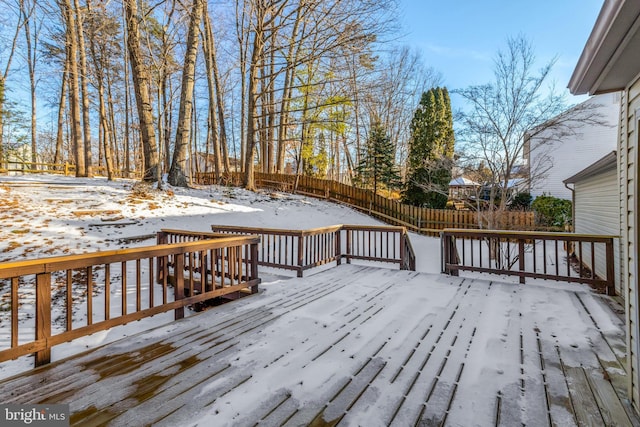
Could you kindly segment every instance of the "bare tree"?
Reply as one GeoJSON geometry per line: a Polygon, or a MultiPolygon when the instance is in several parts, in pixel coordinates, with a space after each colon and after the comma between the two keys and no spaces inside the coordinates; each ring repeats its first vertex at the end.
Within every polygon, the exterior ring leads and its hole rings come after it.
{"type": "Polygon", "coordinates": [[[0,74],[0,169],[2,168],[1,165],[4,156],[3,149],[3,141],[5,117],[6,91],[6,84],[16,50],[19,35],[24,23],[20,9],[12,7],[13,6],[3,1],[0,4],[4,4],[6,7],[6,11],[10,14],[14,13],[17,19],[14,21],[16,22],[15,29],[10,39],[8,48],[3,47],[0,51],[0,59],[4,62],[2,71],[0,74]]]}
{"type": "Polygon", "coordinates": [[[139,23],[141,19],[136,0],[124,0],[127,26],[127,44],[131,66],[131,73],[133,81],[141,135],[144,161],[143,180],[152,181],[158,178],[159,167],[153,115],[150,85],[150,77],[148,67],[145,63],[142,54],[139,23]]]}
{"type": "Polygon", "coordinates": [[[26,47],[26,60],[28,68],[30,88],[31,114],[31,158],[32,166],[34,169],[37,161],[38,148],[37,150],[37,118],[36,114],[37,108],[36,85],[36,68],[39,38],[41,22],[36,13],[36,3],[28,0],[20,0],[20,6],[24,28],[26,47]]]}
{"type": "MultiPolygon", "coordinates": [[[[498,52],[494,65],[495,82],[454,91],[468,103],[468,109],[460,114],[462,130],[459,136],[464,142],[460,148],[467,158],[476,163],[482,161],[489,172],[489,212],[506,210],[512,195],[513,179],[516,167],[524,163],[523,157],[526,141],[533,136],[544,136],[546,142],[555,141],[574,133],[581,124],[601,122],[599,113],[591,107],[578,107],[568,114],[564,95],[556,93],[553,86],[546,86],[554,60],[537,70],[533,45],[523,36],[508,39],[506,51],[498,52]]],[[[495,228],[494,214],[487,214],[482,220],[487,228],[495,228]]]]}
{"type": "Polygon", "coordinates": [[[187,162],[187,149],[189,145],[192,114],[193,110],[193,97],[195,70],[199,40],[198,34],[203,8],[202,4],[204,0],[193,0],[190,21],[189,25],[182,78],[182,84],[179,113],[174,153],[171,168],[169,172],[168,182],[173,185],[186,187],[189,184],[186,178],[187,162]]]}
{"type": "Polygon", "coordinates": [[[81,95],[82,107],[82,112],[84,160],[85,168],[84,173],[80,176],[91,176],[92,156],[92,150],[90,116],[90,103],[88,85],[88,72],[84,33],[84,12],[81,8],[78,0],[74,0],[73,6],[76,22],[76,30],[77,46],[79,58],[79,71],[81,95]]]}
{"type": "Polygon", "coordinates": [[[80,101],[79,72],[77,56],[78,51],[77,28],[77,23],[75,13],[70,0],[59,1],[59,5],[63,15],[65,24],[66,56],[69,84],[69,101],[71,113],[71,137],[74,156],[76,164],[76,176],[80,177],[87,176],[85,158],[84,142],[82,135],[81,112],[80,101]]]}

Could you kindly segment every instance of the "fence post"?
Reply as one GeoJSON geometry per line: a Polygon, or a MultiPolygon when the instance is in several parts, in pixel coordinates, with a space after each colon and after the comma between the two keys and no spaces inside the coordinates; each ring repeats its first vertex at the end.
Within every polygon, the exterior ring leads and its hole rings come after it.
{"type": "Polygon", "coordinates": [[[69,165],[68,162],[65,161],[64,166],[64,175],[67,176],[68,174],[69,169],[69,165]]]}
{"type": "MultiPolygon", "coordinates": [[[[175,261],[174,269],[175,285],[174,292],[176,301],[184,299],[184,258],[185,254],[176,254],[174,257],[174,263],[175,261]]],[[[175,320],[184,318],[184,306],[175,309],[175,320]]],[[[222,279],[224,282],[224,275],[222,279]]]]}
{"type": "MultiPolygon", "coordinates": [[[[525,269],[525,242],[523,238],[522,237],[518,239],[519,249],[519,270],[520,272],[524,273],[525,269]]],[[[525,284],[525,276],[521,274],[519,281],[520,284],[525,284]]]]}
{"type": "Polygon", "coordinates": [[[351,264],[351,259],[350,257],[352,249],[351,248],[352,233],[351,230],[345,230],[346,232],[346,254],[347,264],[351,264]]]}
{"type": "Polygon", "coordinates": [[[613,238],[608,238],[606,242],[606,263],[607,269],[606,273],[607,277],[607,285],[606,294],[612,296],[616,295],[615,284],[614,253],[613,242],[613,238]]]}
{"type": "Polygon", "coordinates": [[[35,353],[35,367],[50,363],[51,351],[48,341],[51,336],[51,273],[42,273],[36,275],[36,308],[35,337],[36,341],[44,340],[46,348],[35,353]]]}

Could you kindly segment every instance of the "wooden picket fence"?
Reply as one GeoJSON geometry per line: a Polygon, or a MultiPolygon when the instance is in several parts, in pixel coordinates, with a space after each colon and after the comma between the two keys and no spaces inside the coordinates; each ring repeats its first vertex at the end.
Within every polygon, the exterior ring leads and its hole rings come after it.
{"type": "MultiPolygon", "coordinates": [[[[58,164],[54,163],[34,162],[0,161],[0,173],[36,174],[41,173],[57,174],[67,176],[76,174],[76,165],[68,162],[58,164]]],[[[141,176],[139,171],[112,170],[113,176],[120,178],[126,177],[131,178],[138,178],[141,176]]],[[[92,165],[91,168],[92,175],[107,176],[107,171],[106,166],[92,165]]]]}
{"type": "MultiPolygon", "coordinates": [[[[277,174],[255,173],[255,187],[300,194],[325,199],[347,205],[392,225],[402,226],[419,233],[438,236],[444,228],[473,229],[485,228],[490,219],[495,228],[506,230],[536,230],[534,212],[511,211],[498,213],[457,210],[420,208],[386,198],[367,189],[363,189],[331,180],[322,179],[306,176],[277,174]]],[[[240,185],[242,180],[240,173],[227,174],[217,180],[214,173],[196,173],[195,182],[202,185],[240,185]]]]}

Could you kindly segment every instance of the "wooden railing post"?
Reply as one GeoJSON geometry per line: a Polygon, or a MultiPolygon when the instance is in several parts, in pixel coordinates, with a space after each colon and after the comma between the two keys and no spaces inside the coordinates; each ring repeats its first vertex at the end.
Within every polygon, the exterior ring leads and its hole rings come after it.
{"type": "Polygon", "coordinates": [[[616,295],[615,284],[615,267],[614,269],[615,262],[614,257],[613,238],[608,238],[605,244],[606,246],[606,282],[607,282],[606,289],[606,293],[611,296],[616,295]]]}
{"type": "MultiPolygon", "coordinates": [[[[257,279],[258,277],[258,245],[259,244],[255,243],[250,245],[251,261],[250,265],[251,271],[250,276],[250,280],[257,279]]],[[[254,294],[258,292],[258,285],[256,285],[251,287],[251,293],[254,294]]]]}
{"type": "Polygon", "coordinates": [[[444,273],[453,276],[459,276],[459,270],[450,267],[451,264],[458,263],[458,258],[456,253],[455,242],[455,236],[445,233],[442,234],[443,238],[441,240],[443,247],[444,260],[443,267],[444,273]]]}
{"type": "Polygon", "coordinates": [[[407,254],[406,253],[406,246],[405,242],[406,236],[406,228],[402,228],[404,229],[400,232],[400,269],[403,270],[407,270],[408,264],[407,260],[406,259],[407,254]]]}
{"type": "MultiPolygon", "coordinates": [[[[523,238],[519,238],[518,240],[519,252],[518,258],[519,264],[519,271],[523,273],[525,272],[525,242],[523,238]]],[[[519,282],[521,284],[525,284],[525,277],[524,275],[520,275],[519,282]]]]}
{"type": "Polygon", "coordinates": [[[303,272],[304,252],[305,244],[304,246],[305,237],[304,235],[301,231],[298,235],[298,254],[297,259],[298,257],[297,264],[298,267],[297,272],[297,277],[303,277],[303,272]]]}
{"type": "MultiPolygon", "coordinates": [[[[157,259],[157,269],[156,273],[157,283],[162,283],[164,278],[165,272],[165,267],[168,261],[168,256],[158,256],[157,259]]],[[[155,242],[159,245],[168,243],[168,235],[165,231],[161,231],[156,234],[157,241],[155,242]]]]}
{"type": "MultiPolygon", "coordinates": [[[[174,274],[175,282],[174,293],[176,301],[180,300],[184,298],[184,258],[186,254],[176,254],[174,257],[175,266],[174,264],[174,274]]],[[[175,320],[184,318],[184,306],[175,309],[175,320]]],[[[221,279],[224,280],[224,277],[221,279]]]]}
{"type": "Polygon", "coordinates": [[[343,228],[341,228],[335,231],[335,253],[336,261],[337,265],[341,265],[341,260],[343,255],[341,251],[341,235],[343,228]]]}
{"type": "Polygon", "coordinates": [[[449,262],[449,251],[446,249],[448,248],[447,241],[447,236],[445,232],[441,232],[441,236],[440,240],[441,246],[441,273],[445,274],[449,274],[448,267],[447,269],[447,265],[449,262]]]}
{"type": "Polygon", "coordinates": [[[347,264],[351,264],[351,260],[350,256],[352,251],[352,242],[351,244],[352,238],[352,230],[348,229],[347,231],[346,229],[346,253],[345,255],[347,260],[347,264]]]}
{"type": "Polygon", "coordinates": [[[36,306],[35,321],[36,319],[35,337],[36,341],[45,340],[46,344],[46,348],[35,353],[35,367],[50,363],[51,351],[48,341],[51,336],[51,273],[42,273],[36,275],[36,306]]]}

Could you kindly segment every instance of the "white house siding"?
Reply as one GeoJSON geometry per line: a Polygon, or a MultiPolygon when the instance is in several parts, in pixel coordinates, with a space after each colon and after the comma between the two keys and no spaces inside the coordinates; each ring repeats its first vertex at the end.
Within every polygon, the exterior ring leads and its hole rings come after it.
{"type": "Polygon", "coordinates": [[[620,93],[610,93],[591,97],[584,103],[599,104],[598,110],[602,116],[601,120],[611,125],[582,125],[574,135],[564,137],[562,141],[549,142],[542,144],[540,138],[532,138],[529,143],[529,156],[528,161],[531,168],[532,179],[530,186],[530,193],[534,197],[544,194],[571,200],[573,194],[563,185],[563,180],[579,172],[608,153],[615,150],[617,146],[617,127],[620,111],[620,93]],[[548,168],[543,177],[535,178],[543,171],[548,168]]]}
{"type": "MultiPolygon", "coordinates": [[[[603,235],[613,235],[618,236],[620,232],[619,220],[620,216],[619,184],[617,170],[614,164],[614,167],[593,176],[575,182],[575,217],[574,221],[576,233],[603,235]]],[[[595,266],[591,265],[592,261],[591,245],[582,245],[581,259],[583,263],[593,270],[600,277],[606,277],[607,268],[606,257],[606,251],[603,244],[594,245],[595,257],[595,266]]],[[[624,295],[620,281],[620,264],[619,260],[620,252],[620,245],[614,245],[615,271],[616,294],[624,295]]],[[[616,238],[615,243],[619,243],[616,238]]]]}
{"type": "Polygon", "coordinates": [[[623,120],[621,124],[621,145],[620,150],[622,170],[621,178],[622,190],[621,211],[622,217],[622,243],[623,251],[622,258],[626,267],[624,276],[625,280],[624,286],[627,291],[626,300],[626,306],[629,343],[628,347],[632,381],[631,394],[635,408],[640,411],[640,401],[638,359],[640,352],[638,345],[640,334],[638,322],[638,300],[637,266],[638,248],[636,244],[637,223],[638,219],[635,212],[638,207],[636,194],[637,190],[637,162],[638,134],[636,130],[639,125],[640,115],[640,81],[636,78],[627,89],[626,96],[621,115],[623,120]]]}

